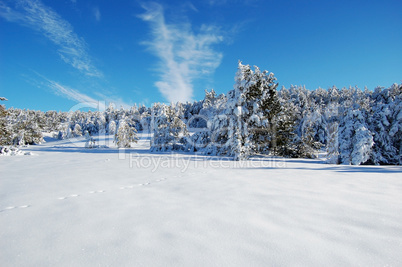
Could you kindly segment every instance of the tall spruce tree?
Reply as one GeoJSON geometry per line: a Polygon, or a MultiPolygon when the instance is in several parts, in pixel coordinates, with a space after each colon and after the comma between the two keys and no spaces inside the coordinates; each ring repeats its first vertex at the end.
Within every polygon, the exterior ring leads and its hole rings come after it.
{"type": "Polygon", "coordinates": [[[116,134],[115,135],[115,141],[116,145],[120,148],[130,148],[132,143],[138,141],[137,132],[136,128],[132,126],[127,123],[126,119],[122,118],[119,122],[116,134]]]}
{"type": "Polygon", "coordinates": [[[179,107],[170,105],[170,106],[163,104],[155,104],[152,110],[151,129],[153,134],[151,140],[151,151],[163,151],[180,150],[184,150],[187,148],[186,143],[186,138],[188,134],[187,129],[185,124],[180,117],[182,114],[182,107],[179,107]]]}
{"type": "Polygon", "coordinates": [[[266,152],[267,147],[275,149],[274,141],[276,132],[275,132],[277,120],[275,120],[281,109],[276,89],[278,85],[273,73],[266,71],[261,72],[258,67],[254,66],[254,71],[252,71],[249,65],[244,65],[239,61],[234,88],[228,95],[228,112],[225,114],[229,116],[229,132],[228,141],[231,148],[229,154],[234,156],[236,160],[246,159],[252,155],[257,153],[266,152]]]}
{"type": "MultiPolygon", "coordinates": [[[[0,145],[9,145],[11,142],[11,133],[8,127],[7,117],[8,113],[5,107],[5,106],[0,104],[0,145]]],[[[7,101],[7,99],[3,97],[0,97],[0,101],[7,101]]]]}

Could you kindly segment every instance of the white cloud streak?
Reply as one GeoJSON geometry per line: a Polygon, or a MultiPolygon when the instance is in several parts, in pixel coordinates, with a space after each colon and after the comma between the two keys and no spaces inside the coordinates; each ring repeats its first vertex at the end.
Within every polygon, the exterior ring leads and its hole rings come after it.
{"type": "Polygon", "coordinates": [[[77,103],[79,106],[88,108],[89,107],[101,110],[106,106],[106,103],[113,103],[118,107],[122,107],[128,109],[134,105],[126,103],[123,99],[112,94],[112,92],[104,92],[106,93],[95,92],[96,97],[94,98],[82,93],[78,90],[65,85],[50,79],[35,71],[32,71],[40,80],[29,78],[31,84],[34,84],[37,88],[45,87],[49,88],[54,94],[73,101],[77,103]]]}
{"type": "Polygon", "coordinates": [[[47,80],[48,84],[46,85],[53,90],[55,94],[60,95],[76,102],[84,104],[88,107],[97,108],[99,107],[99,101],[92,98],[86,95],[81,93],[78,91],[51,80],[47,80]]]}
{"type": "Polygon", "coordinates": [[[75,33],[72,26],[49,7],[45,6],[40,0],[17,0],[15,1],[9,1],[14,5],[8,5],[1,1],[0,2],[0,16],[11,22],[15,22],[29,27],[39,32],[52,42],[58,46],[58,53],[64,62],[71,65],[85,75],[95,77],[102,77],[102,73],[95,67],[93,65],[87,51],[87,43],[75,33]]]}
{"type": "Polygon", "coordinates": [[[101,19],[101,15],[99,7],[94,7],[93,10],[93,14],[97,22],[99,22],[101,19]]]}
{"type": "Polygon", "coordinates": [[[151,25],[152,33],[152,40],[143,43],[160,59],[158,67],[161,74],[161,80],[155,83],[156,86],[165,98],[169,101],[174,102],[179,101],[183,102],[192,100],[193,94],[193,81],[206,75],[213,73],[220,64],[222,58],[222,54],[213,50],[211,45],[221,42],[223,39],[214,27],[202,26],[199,34],[194,34],[191,29],[191,25],[187,23],[179,24],[166,24],[164,16],[163,7],[155,3],[148,3],[142,7],[147,11],[139,17],[151,25]]]}

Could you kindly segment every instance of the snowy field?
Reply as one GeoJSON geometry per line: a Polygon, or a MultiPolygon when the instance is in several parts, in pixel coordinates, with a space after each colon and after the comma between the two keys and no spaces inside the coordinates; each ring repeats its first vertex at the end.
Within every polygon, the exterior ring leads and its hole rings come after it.
{"type": "Polygon", "coordinates": [[[132,149],[117,150],[106,136],[105,142],[112,148],[85,149],[83,141],[50,141],[42,145],[23,148],[34,155],[22,156],[0,156],[0,266],[296,266],[402,266],[402,168],[393,166],[337,166],[325,164],[318,160],[258,158],[243,163],[191,154],[148,153],[147,140],[143,139],[132,149]]]}

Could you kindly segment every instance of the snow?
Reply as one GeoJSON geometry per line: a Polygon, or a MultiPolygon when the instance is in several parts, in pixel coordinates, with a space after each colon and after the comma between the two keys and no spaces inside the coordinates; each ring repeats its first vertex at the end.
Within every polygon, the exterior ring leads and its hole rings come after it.
{"type": "Polygon", "coordinates": [[[24,152],[17,148],[12,146],[0,146],[0,156],[13,156],[30,155],[34,155],[30,152],[24,152]]]}
{"type": "Polygon", "coordinates": [[[402,266],[402,167],[390,166],[362,166],[328,165],[319,160],[287,159],[264,157],[239,162],[187,153],[149,153],[149,137],[140,134],[141,140],[130,149],[118,149],[112,142],[113,136],[100,137],[99,144],[111,148],[84,149],[85,138],[53,141],[49,138],[47,143],[21,149],[36,155],[25,157],[0,157],[0,261],[2,266],[227,266],[327,265],[338,266],[352,265],[373,266],[385,265],[402,266]]]}

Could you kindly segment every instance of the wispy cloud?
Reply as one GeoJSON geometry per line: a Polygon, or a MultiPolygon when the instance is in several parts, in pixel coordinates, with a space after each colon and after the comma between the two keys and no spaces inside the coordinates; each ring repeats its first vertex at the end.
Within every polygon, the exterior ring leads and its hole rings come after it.
{"type": "Polygon", "coordinates": [[[209,0],[208,3],[212,6],[220,6],[228,4],[239,4],[252,5],[256,4],[262,0],[209,0]]]}
{"type": "Polygon", "coordinates": [[[31,71],[35,74],[35,78],[29,75],[25,77],[29,83],[33,84],[37,87],[45,87],[51,90],[52,93],[61,97],[74,101],[82,107],[89,107],[98,109],[102,110],[108,103],[112,103],[118,107],[122,107],[128,110],[133,104],[129,104],[121,98],[115,95],[110,91],[106,91],[102,93],[98,91],[94,92],[95,98],[83,93],[75,87],[74,89],[59,82],[54,81],[35,71],[31,71]]]}
{"type": "Polygon", "coordinates": [[[73,89],[54,81],[47,79],[46,78],[47,83],[46,86],[53,90],[54,93],[61,96],[74,101],[78,103],[85,104],[87,108],[88,107],[97,108],[99,107],[99,101],[86,95],[81,93],[77,90],[73,89]]]}
{"type": "Polygon", "coordinates": [[[95,94],[105,103],[111,103],[115,105],[115,106],[119,108],[122,107],[125,109],[129,109],[134,105],[132,104],[128,104],[123,98],[113,95],[112,95],[108,93],[106,94],[98,92],[95,94]]]}
{"type": "Polygon", "coordinates": [[[93,65],[87,51],[88,50],[86,42],[75,33],[72,26],[49,7],[45,6],[40,0],[17,0],[12,2],[13,4],[8,5],[1,1],[0,2],[0,16],[11,22],[15,22],[29,27],[39,32],[52,42],[58,46],[58,52],[60,56],[66,63],[71,65],[85,75],[95,77],[102,77],[102,73],[93,65]]]}
{"type": "Polygon", "coordinates": [[[194,80],[214,72],[221,62],[222,54],[214,50],[211,46],[224,40],[219,34],[216,28],[209,26],[203,25],[197,35],[193,32],[189,23],[177,24],[169,24],[165,22],[163,7],[156,3],[149,3],[142,6],[147,11],[138,17],[150,24],[152,31],[152,40],[145,43],[160,60],[158,67],[161,75],[161,80],[155,83],[159,90],[167,100],[174,102],[191,100],[193,96],[193,84],[194,80]]]}
{"type": "Polygon", "coordinates": [[[99,7],[94,7],[93,10],[93,14],[97,22],[98,20],[98,23],[101,19],[101,15],[99,7]]]}

